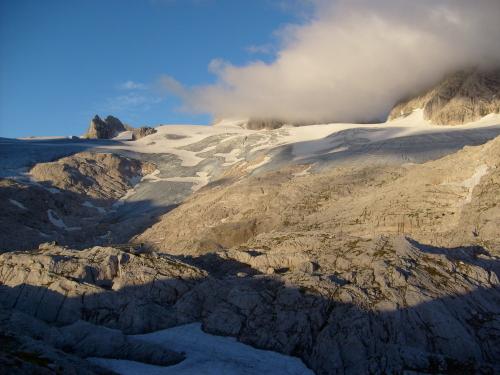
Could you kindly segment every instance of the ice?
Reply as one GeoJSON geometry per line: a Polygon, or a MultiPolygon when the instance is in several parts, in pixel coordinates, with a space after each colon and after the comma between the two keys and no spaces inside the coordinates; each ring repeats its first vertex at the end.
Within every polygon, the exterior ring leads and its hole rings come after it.
{"type": "Polygon", "coordinates": [[[234,338],[215,336],[202,332],[200,323],[193,323],[147,334],[135,336],[146,341],[160,345],[186,354],[186,360],[176,365],[165,367],[149,365],[131,361],[96,358],[90,358],[92,362],[124,375],[225,375],[258,375],[262,374],[285,375],[313,375],[312,371],[308,369],[300,359],[280,354],[275,352],[262,350],[237,342],[234,338]]]}

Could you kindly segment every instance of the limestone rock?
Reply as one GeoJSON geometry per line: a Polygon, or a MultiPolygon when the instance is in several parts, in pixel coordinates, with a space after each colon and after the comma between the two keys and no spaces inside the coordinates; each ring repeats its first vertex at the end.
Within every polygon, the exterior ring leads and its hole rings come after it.
{"type": "MultiPolygon", "coordinates": [[[[406,234],[422,242],[438,246],[455,247],[463,245],[481,245],[500,253],[499,231],[500,215],[496,186],[500,183],[500,136],[484,145],[467,148],[440,159],[421,164],[408,164],[400,167],[384,166],[347,166],[296,178],[292,167],[255,176],[244,176],[235,184],[215,184],[198,192],[138,237],[136,241],[147,243],[159,250],[178,254],[193,255],[241,246],[256,248],[268,247],[274,250],[285,250],[303,254],[304,246],[314,248],[318,246],[315,239],[308,243],[309,234],[317,230],[337,236],[348,235],[370,238],[378,234],[406,234]]],[[[263,264],[263,270],[273,264],[263,264]]]]}
{"type": "Polygon", "coordinates": [[[500,69],[485,71],[475,69],[458,72],[447,77],[435,87],[415,98],[397,104],[389,115],[389,120],[408,115],[416,109],[424,109],[424,118],[435,124],[444,125],[456,125],[474,121],[489,114],[500,112],[500,69]]]}
{"type": "Polygon", "coordinates": [[[286,122],[274,119],[263,119],[253,118],[248,120],[246,124],[246,128],[252,130],[273,129],[277,129],[282,127],[285,123],[286,122]]]}
{"type": "Polygon", "coordinates": [[[118,118],[111,116],[107,116],[105,120],[102,120],[97,114],[91,121],[85,137],[92,139],[110,139],[114,137],[119,133],[128,130],[125,126],[118,118]]]}
{"type": "Polygon", "coordinates": [[[77,193],[102,200],[117,199],[125,195],[128,190],[144,175],[151,173],[156,169],[152,163],[143,163],[137,160],[123,157],[115,154],[82,152],[52,162],[36,164],[29,172],[34,181],[47,183],[56,188],[77,193]]]}
{"type": "Polygon", "coordinates": [[[150,127],[139,127],[141,128],[134,129],[132,132],[132,140],[137,140],[152,134],[154,134],[158,131],[154,128],[150,127]]]}
{"type": "MultiPolygon", "coordinates": [[[[153,362],[158,358],[155,349],[127,341],[116,331],[104,331],[87,323],[98,324],[132,333],[141,333],[200,320],[207,332],[234,336],[246,343],[262,348],[300,356],[317,374],[400,373],[407,371],[452,373],[457,367],[471,373],[494,373],[500,370],[497,365],[500,323],[499,266],[498,258],[480,246],[451,249],[428,246],[402,236],[371,239],[324,239],[324,248],[308,252],[309,258],[321,266],[319,275],[291,269],[281,274],[264,275],[258,274],[252,277],[210,276],[231,260],[220,257],[208,265],[206,272],[167,256],[151,254],[135,255],[111,248],[93,248],[80,252],[49,245],[40,253],[8,253],[0,256],[0,303],[7,309],[20,311],[44,322],[26,324],[17,320],[13,326],[36,339],[40,337],[55,347],[70,346],[76,354],[85,356],[101,350],[110,356],[119,351],[138,359],[153,362]],[[115,337],[109,348],[101,349],[98,337],[115,337]],[[44,328],[47,323],[56,323],[62,328],[44,328]]],[[[178,358],[168,353],[165,358],[178,358]]]]}

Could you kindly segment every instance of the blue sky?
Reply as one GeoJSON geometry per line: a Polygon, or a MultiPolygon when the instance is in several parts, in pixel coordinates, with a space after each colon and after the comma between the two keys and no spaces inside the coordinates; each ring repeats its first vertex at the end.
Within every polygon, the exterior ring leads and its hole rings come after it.
{"type": "Polygon", "coordinates": [[[165,123],[210,123],[210,115],[194,115],[179,111],[179,101],[159,88],[158,81],[164,73],[187,85],[209,84],[215,79],[208,69],[209,62],[218,57],[237,65],[257,59],[271,62],[277,38],[274,32],[288,23],[296,22],[300,15],[300,0],[284,2],[276,0],[25,0],[0,0],[0,136],[9,137],[82,134],[94,114],[112,114],[135,126],[165,123]]]}

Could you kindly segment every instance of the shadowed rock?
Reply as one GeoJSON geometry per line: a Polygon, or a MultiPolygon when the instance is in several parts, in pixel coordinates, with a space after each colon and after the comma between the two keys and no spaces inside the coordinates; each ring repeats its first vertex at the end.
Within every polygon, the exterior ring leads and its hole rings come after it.
{"type": "Polygon", "coordinates": [[[102,120],[97,114],[90,123],[90,124],[86,134],[85,133],[85,138],[94,139],[110,139],[118,135],[118,133],[128,130],[125,126],[118,118],[111,116],[107,116],[105,120],[102,120]]]}
{"type": "MultiPolygon", "coordinates": [[[[107,357],[122,358],[127,355],[138,360],[154,363],[158,357],[154,349],[126,338],[116,331],[93,327],[89,323],[101,325],[131,333],[142,333],[201,320],[204,330],[212,333],[235,336],[241,341],[258,347],[301,357],[317,374],[402,373],[406,371],[452,374],[460,369],[462,373],[492,374],[498,371],[500,315],[499,272],[498,259],[482,247],[464,247],[453,249],[430,247],[403,237],[381,237],[375,240],[336,240],[337,247],[321,255],[319,272],[311,273],[300,268],[273,275],[223,275],[217,272],[227,260],[222,257],[207,262],[208,273],[168,256],[149,254],[136,255],[114,248],[94,248],[79,252],[51,245],[36,253],[9,253],[0,256],[0,304],[36,318],[31,321],[10,318],[0,323],[16,335],[25,335],[35,339],[43,338],[47,346],[59,347],[85,357],[101,350],[107,357]],[[99,338],[115,338],[109,348],[100,348],[99,338]],[[58,325],[46,330],[46,323],[58,325]]],[[[289,259],[282,258],[283,265],[290,265],[289,259]]],[[[273,257],[272,262],[280,262],[279,257],[273,257]]]]}

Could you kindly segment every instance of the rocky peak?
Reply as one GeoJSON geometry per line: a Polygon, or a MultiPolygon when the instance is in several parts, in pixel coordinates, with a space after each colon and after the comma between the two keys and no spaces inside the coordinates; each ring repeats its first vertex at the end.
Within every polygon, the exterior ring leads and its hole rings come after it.
{"type": "Polygon", "coordinates": [[[470,69],[457,72],[446,77],[437,85],[417,97],[402,101],[394,107],[389,116],[389,120],[408,115],[416,109],[423,109],[425,119],[440,125],[457,125],[475,121],[489,114],[500,112],[500,69],[486,70],[470,69]]]}
{"type": "Polygon", "coordinates": [[[109,139],[115,137],[118,133],[128,130],[125,126],[118,118],[111,116],[107,116],[105,120],[102,120],[97,114],[91,121],[87,132],[85,136],[86,138],[97,139],[109,139]]]}

